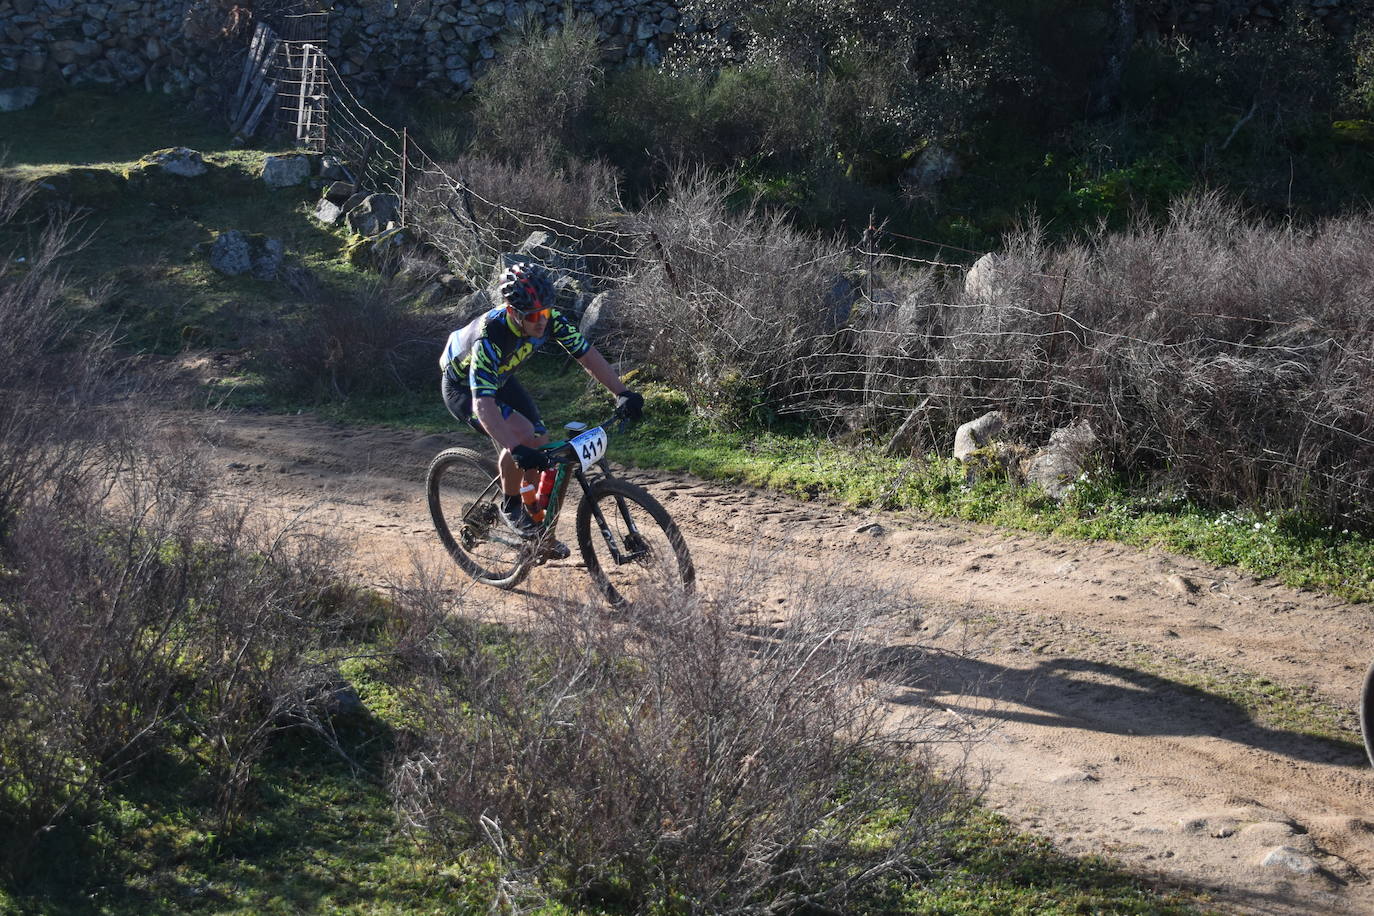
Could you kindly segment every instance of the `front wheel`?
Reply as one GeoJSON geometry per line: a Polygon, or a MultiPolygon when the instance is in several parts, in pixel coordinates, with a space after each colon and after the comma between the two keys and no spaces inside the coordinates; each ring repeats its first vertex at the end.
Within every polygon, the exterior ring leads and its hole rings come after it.
{"type": "Polygon", "coordinates": [[[1374,766],[1374,663],[1371,663],[1366,673],[1361,696],[1360,713],[1360,721],[1362,736],[1368,759],[1374,766]]]}
{"type": "Polygon", "coordinates": [[[576,536],[588,573],[613,607],[619,608],[658,598],[668,598],[690,594],[694,590],[695,571],[686,543],[677,527],[661,504],[642,488],[624,481],[606,478],[593,483],[579,505],[576,520],[576,536]]]}
{"type": "Polygon", "coordinates": [[[433,458],[427,473],[427,492],[431,515],[439,537],[455,562],[477,581],[503,589],[513,589],[529,570],[529,553],[518,536],[507,530],[499,515],[500,502],[503,497],[495,462],[466,448],[449,448],[433,458]]]}

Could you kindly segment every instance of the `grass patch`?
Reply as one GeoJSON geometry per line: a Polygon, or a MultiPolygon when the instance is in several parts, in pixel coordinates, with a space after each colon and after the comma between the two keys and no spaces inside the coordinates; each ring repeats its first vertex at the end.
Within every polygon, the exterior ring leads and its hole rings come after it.
{"type": "Polygon", "coordinates": [[[1021,833],[1000,816],[984,811],[950,834],[946,850],[948,870],[930,879],[889,887],[889,895],[861,911],[867,913],[978,914],[1034,913],[1052,915],[1089,913],[1140,914],[1185,914],[1198,912],[1198,900],[1128,875],[1107,858],[1096,856],[1076,858],[1057,852],[1049,841],[1021,833]]]}
{"type": "Polygon", "coordinates": [[[1356,711],[1323,698],[1315,687],[1307,685],[1289,686],[1245,671],[1226,668],[1202,670],[1176,657],[1160,657],[1156,649],[1139,651],[1132,662],[1137,670],[1163,678],[1210,701],[1230,702],[1249,715],[1256,723],[1269,728],[1308,736],[1334,744],[1363,758],[1364,750],[1356,711]]]}
{"type": "Polygon", "coordinates": [[[176,146],[190,147],[205,153],[232,151],[232,136],[217,118],[208,117],[187,104],[185,99],[162,95],[126,92],[116,94],[87,90],[73,90],[60,93],[45,93],[29,109],[0,115],[8,141],[6,165],[47,173],[64,167],[111,165],[134,161],[151,151],[176,146]]]}

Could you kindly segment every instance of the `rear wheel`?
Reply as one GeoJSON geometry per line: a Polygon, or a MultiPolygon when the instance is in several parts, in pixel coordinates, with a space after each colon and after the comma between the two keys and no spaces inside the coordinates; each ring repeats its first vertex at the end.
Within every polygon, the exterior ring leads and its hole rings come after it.
{"type": "Polygon", "coordinates": [[[624,607],[650,599],[690,594],[694,590],[695,571],[685,540],[665,509],[645,490],[628,482],[607,478],[593,484],[579,505],[576,520],[576,536],[588,573],[613,607],[624,607]]]}
{"type": "Polygon", "coordinates": [[[513,588],[523,579],[529,568],[529,553],[521,539],[506,528],[499,515],[500,502],[503,498],[495,462],[466,448],[449,448],[433,458],[427,473],[427,491],[430,510],[439,537],[455,562],[477,581],[505,589],[513,588]]]}
{"type": "Polygon", "coordinates": [[[1368,759],[1374,766],[1374,663],[1371,663],[1366,673],[1361,696],[1360,713],[1361,731],[1368,759]]]}

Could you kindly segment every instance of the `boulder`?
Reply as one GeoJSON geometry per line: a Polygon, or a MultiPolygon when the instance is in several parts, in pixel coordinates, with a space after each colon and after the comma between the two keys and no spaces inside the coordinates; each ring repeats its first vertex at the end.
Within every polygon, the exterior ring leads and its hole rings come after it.
{"type": "Polygon", "coordinates": [[[939,144],[931,143],[917,155],[912,166],[903,172],[899,180],[903,187],[913,191],[929,193],[946,181],[961,175],[961,166],[956,155],[939,144]]]}
{"type": "Polygon", "coordinates": [[[519,261],[533,261],[541,264],[554,272],[572,276],[584,290],[592,280],[585,257],[575,242],[543,230],[530,233],[514,253],[503,256],[503,267],[519,261]]]}
{"type": "Polygon", "coordinates": [[[555,297],[554,305],[557,310],[577,321],[583,312],[585,304],[579,283],[573,276],[566,275],[556,278],[554,283],[555,297]]]}
{"type": "Polygon", "coordinates": [[[335,157],[327,155],[323,157],[320,172],[320,178],[331,181],[341,181],[354,182],[353,177],[343,162],[335,157]]]}
{"type": "Polygon", "coordinates": [[[229,230],[218,235],[211,247],[209,255],[212,268],[225,276],[236,276],[248,273],[258,279],[266,280],[275,279],[280,271],[284,260],[284,245],[281,240],[267,237],[261,234],[244,233],[238,230],[229,230]]]}
{"type": "Polygon", "coordinates": [[[375,236],[357,240],[350,244],[348,254],[350,262],[359,269],[371,269],[389,277],[395,274],[405,253],[413,246],[413,240],[405,228],[397,227],[383,231],[375,236]]]}
{"type": "Polygon", "coordinates": [[[331,182],[326,188],[323,194],[324,198],[336,204],[343,205],[357,192],[356,186],[350,182],[337,180],[331,182]]]}
{"type": "Polygon", "coordinates": [[[1001,411],[991,411],[975,420],[963,424],[956,432],[953,450],[954,457],[966,462],[973,452],[989,445],[993,439],[1005,427],[1005,419],[1001,411]]]}
{"type": "Polygon", "coordinates": [[[184,178],[198,177],[205,174],[208,170],[201,153],[187,147],[176,147],[156,151],[147,155],[132,170],[156,170],[166,174],[184,178]]]}
{"type": "Polygon", "coordinates": [[[848,325],[854,306],[862,296],[862,289],[848,276],[841,274],[836,277],[822,299],[822,322],[826,331],[833,332],[848,325]]]}
{"type": "Polygon", "coordinates": [[[618,300],[610,291],[597,295],[586,307],[581,316],[579,327],[584,337],[596,343],[602,343],[614,335],[618,327],[618,300]]]}
{"type": "Polygon", "coordinates": [[[331,226],[337,224],[344,212],[342,206],[328,199],[321,199],[318,203],[313,214],[318,221],[331,226]]]}
{"type": "Polygon", "coordinates": [[[1067,496],[1083,472],[1085,462],[1097,444],[1097,438],[1087,421],[1080,421],[1055,431],[1051,436],[1049,444],[1031,457],[1026,472],[1027,484],[1038,484],[1052,498],[1060,500],[1067,496]]]}
{"type": "Polygon", "coordinates": [[[346,219],[350,227],[355,233],[367,237],[376,236],[388,230],[389,226],[398,217],[399,203],[393,194],[374,193],[366,196],[361,202],[347,210],[346,219]]]}
{"type": "Polygon", "coordinates": [[[269,187],[275,189],[297,186],[306,182],[311,176],[311,162],[303,155],[297,154],[269,155],[264,162],[261,179],[269,187]]]}
{"type": "Polygon", "coordinates": [[[989,252],[978,259],[965,275],[964,291],[967,298],[975,302],[992,303],[1003,297],[1006,291],[1006,274],[1007,258],[996,253],[989,252]]]}
{"type": "Polygon", "coordinates": [[[32,87],[17,87],[0,89],[0,112],[12,112],[25,109],[35,104],[40,95],[39,89],[32,87]]]}

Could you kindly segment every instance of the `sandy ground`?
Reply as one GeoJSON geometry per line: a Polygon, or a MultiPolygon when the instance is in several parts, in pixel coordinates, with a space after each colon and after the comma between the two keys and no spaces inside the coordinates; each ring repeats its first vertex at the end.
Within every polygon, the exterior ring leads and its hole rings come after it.
{"type": "MultiPolygon", "coordinates": [[[[1184,687],[1180,676],[1255,676],[1306,690],[1343,711],[1351,740],[1358,740],[1354,711],[1365,666],[1374,654],[1374,606],[1353,605],[1172,555],[1140,552],[1116,545],[1069,542],[890,514],[859,513],[667,474],[634,471],[625,476],[651,490],[676,518],[689,542],[705,588],[751,551],[769,550],[783,574],[862,571],[902,594],[913,611],[892,652],[910,661],[893,685],[893,708],[939,709],[953,728],[979,733],[973,761],[988,774],[987,802],[1070,853],[1107,853],[1142,874],[1200,890],[1222,910],[1261,913],[1374,913],[1374,777],[1358,749],[1259,724],[1226,698],[1184,687]]],[[[444,446],[477,443],[470,435],[426,436],[396,430],[336,427],[311,418],[222,413],[195,416],[212,444],[212,459],[223,472],[222,496],[305,516],[355,540],[360,575],[376,583],[408,573],[414,561],[447,564],[428,517],[422,481],[429,459],[444,446]]],[[[481,589],[493,607],[540,598],[586,580],[585,572],[569,561],[541,568],[515,594],[481,589]]]]}

